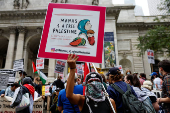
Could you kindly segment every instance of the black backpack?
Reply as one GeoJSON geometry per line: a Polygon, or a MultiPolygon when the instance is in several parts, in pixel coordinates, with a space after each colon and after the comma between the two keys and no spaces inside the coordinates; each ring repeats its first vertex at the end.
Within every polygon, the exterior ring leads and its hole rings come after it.
{"type": "Polygon", "coordinates": [[[122,94],[123,107],[124,113],[145,113],[144,106],[142,102],[140,101],[132,94],[130,85],[128,83],[127,85],[127,89],[129,89],[125,92],[116,85],[115,84],[111,84],[112,87],[121,94],[122,94]]]}

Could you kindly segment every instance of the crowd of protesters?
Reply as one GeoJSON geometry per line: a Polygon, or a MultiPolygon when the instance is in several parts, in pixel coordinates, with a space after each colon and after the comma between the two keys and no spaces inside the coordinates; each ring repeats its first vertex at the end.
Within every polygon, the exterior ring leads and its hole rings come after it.
{"type": "MultiPolygon", "coordinates": [[[[116,67],[111,67],[106,75],[102,74],[104,73],[91,72],[87,74],[83,82],[83,77],[76,74],[76,63],[78,56],[71,54],[68,57],[67,62],[70,68],[70,72],[68,75],[66,82],[61,81],[62,77],[60,76],[52,83],[49,90],[51,94],[51,98],[50,113],[115,113],[161,113],[170,113],[170,60],[164,60],[158,63],[159,72],[153,72],[150,74],[150,78],[146,78],[146,74],[142,73],[138,74],[137,72],[132,73],[130,69],[126,71],[125,75],[121,74],[120,70],[116,67]],[[158,94],[154,92],[161,92],[161,95],[156,95],[158,94]],[[53,91],[54,86],[57,88],[53,91]]],[[[16,89],[19,88],[18,92],[16,97],[14,97],[14,101],[11,105],[11,107],[15,107],[19,104],[18,99],[22,97],[22,95],[28,93],[29,95],[31,104],[26,108],[20,111],[15,112],[18,113],[31,113],[33,108],[33,101],[35,97],[35,91],[40,97],[42,94],[42,83],[39,77],[34,77],[34,80],[31,76],[27,76],[26,72],[20,71],[20,80],[17,82],[12,84],[5,89],[0,91],[1,97],[8,96],[13,98],[16,89]]]]}

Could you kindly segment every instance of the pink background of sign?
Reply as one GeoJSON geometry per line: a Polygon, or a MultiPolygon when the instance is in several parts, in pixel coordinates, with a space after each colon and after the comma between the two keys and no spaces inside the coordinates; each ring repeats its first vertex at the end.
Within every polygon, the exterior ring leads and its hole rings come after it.
{"type": "Polygon", "coordinates": [[[67,60],[68,54],[54,53],[45,52],[46,45],[49,31],[51,20],[53,9],[54,8],[72,9],[83,10],[100,11],[100,17],[99,22],[98,35],[97,50],[96,57],[87,56],[79,55],[78,54],[79,58],[78,61],[88,62],[101,63],[102,63],[103,44],[104,36],[105,17],[106,7],[92,6],[81,5],[65,4],[59,4],[49,3],[49,4],[46,16],[44,27],[41,39],[41,44],[40,42],[38,57],[41,58],[45,58],[60,59],[67,60]]]}

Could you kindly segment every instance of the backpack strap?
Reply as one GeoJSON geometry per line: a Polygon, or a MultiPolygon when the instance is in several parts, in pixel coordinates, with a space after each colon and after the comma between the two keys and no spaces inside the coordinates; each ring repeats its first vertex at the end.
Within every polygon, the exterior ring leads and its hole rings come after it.
{"type": "Polygon", "coordinates": [[[130,91],[131,93],[131,88],[129,84],[127,84],[127,91],[130,91]]]}
{"type": "Polygon", "coordinates": [[[121,89],[115,84],[111,84],[112,87],[117,91],[123,95],[125,92],[121,89]]]}

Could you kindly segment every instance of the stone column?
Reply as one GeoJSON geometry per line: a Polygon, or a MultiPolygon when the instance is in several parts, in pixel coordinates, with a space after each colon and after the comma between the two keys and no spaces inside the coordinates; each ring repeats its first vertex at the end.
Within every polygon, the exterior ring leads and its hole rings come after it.
{"type": "Polygon", "coordinates": [[[24,39],[25,31],[26,31],[25,27],[20,26],[19,28],[18,26],[19,35],[17,45],[16,55],[15,60],[22,59],[23,57],[23,53],[24,39]]]}
{"type": "Polygon", "coordinates": [[[55,77],[54,76],[55,64],[56,64],[55,61],[57,60],[53,59],[49,59],[48,71],[48,75],[47,82],[46,83],[50,82],[54,82],[55,78],[54,80],[55,77]]]}
{"type": "Polygon", "coordinates": [[[8,45],[7,54],[6,60],[5,69],[12,69],[13,65],[14,50],[15,43],[16,31],[16,27],[11,27],[9,28],[10,32],[10,36],[8,45]]]}
{"type": "Polygon", "coordinates": [[[28,59],[28,55],[27,46],[24,46],[24,71],[28,72],[27,71],[27,67],[28,63],[27,65],[28,59]]]}

